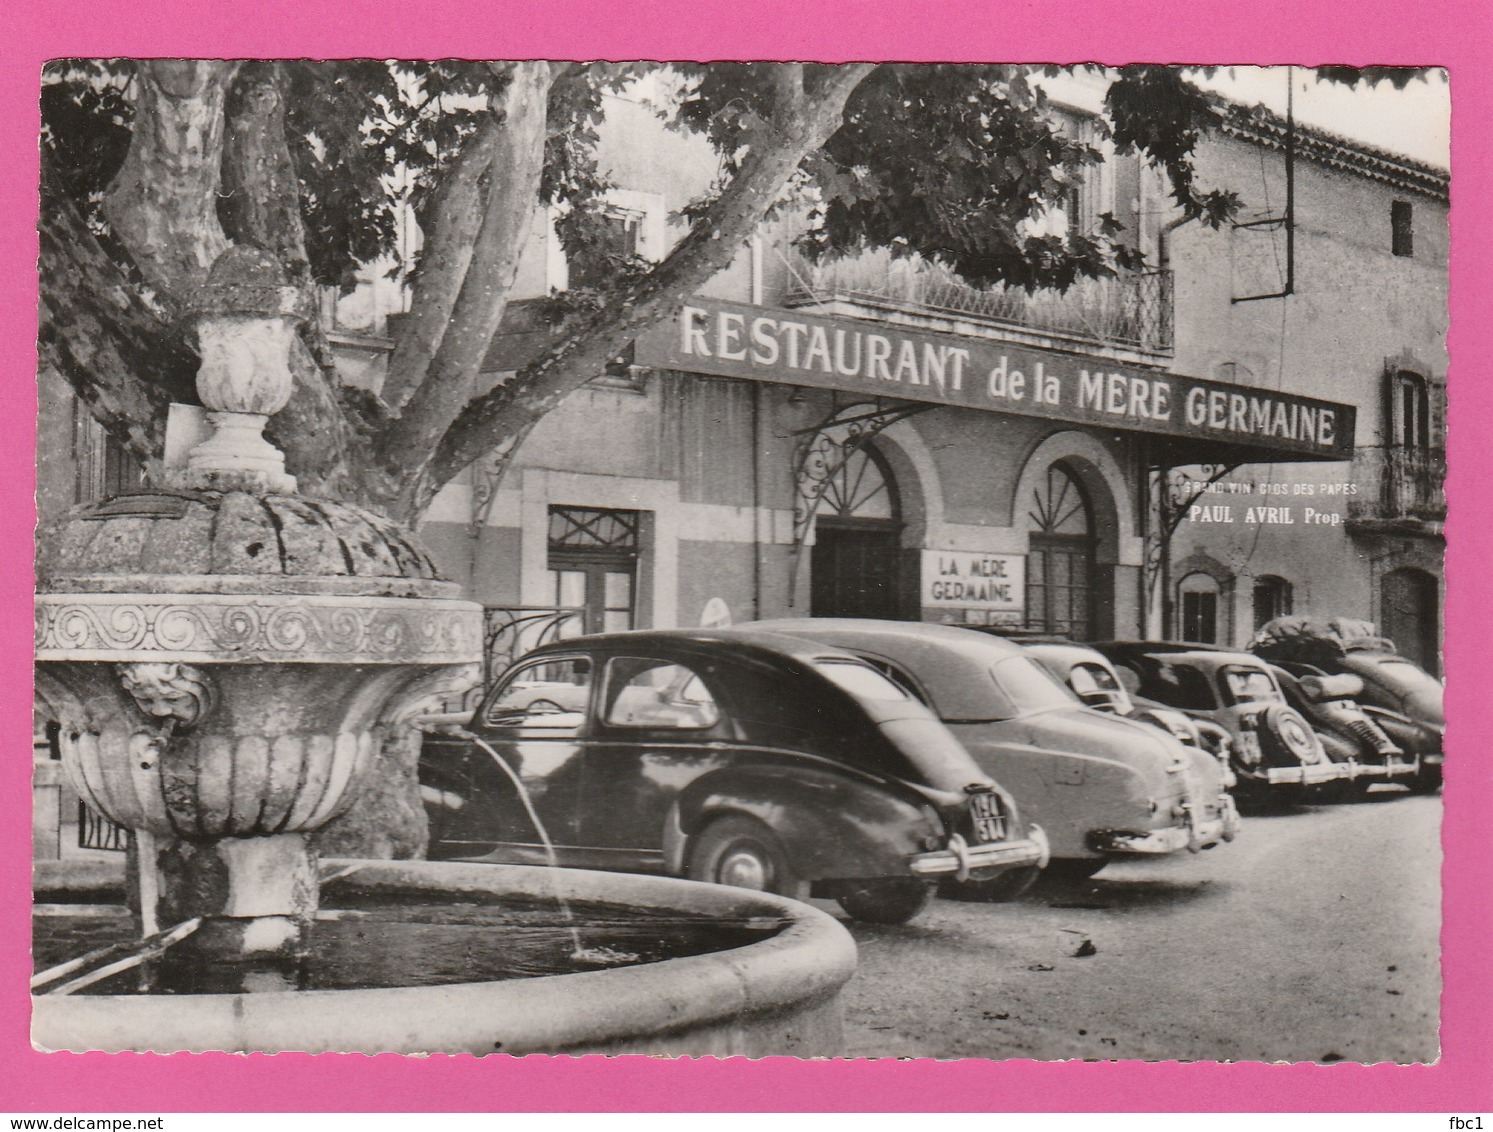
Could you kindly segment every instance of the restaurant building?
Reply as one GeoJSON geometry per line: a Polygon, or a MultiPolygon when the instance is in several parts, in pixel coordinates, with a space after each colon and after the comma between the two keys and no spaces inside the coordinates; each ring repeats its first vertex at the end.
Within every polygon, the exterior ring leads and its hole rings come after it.
{"type": "MultiPolygon", "coordinates": [[[[727,272],[536,428],[498,478],[480,465],[436,500],[421,533],[451,573],[494,612],[494,646],[503,655],[548,633],[699,624],[784,616],[870,616],[998,625],[1083,639],[1148,636],[1242,644],[1267,616],[1290,611],[1382,621],[1409,654],[1436,668],[1442,583],[1447,174],[1242,110],[1198,151],[1199,181],[1236,190],[1245,204],[1238,225],[1217,232],[1181,220],[1157,172],[1113,154],[1052,222],[1085,224],[1105,211],[1119,219],[1153,268],[1078,284],[1064,294],[974,290],[934,265],[878,253],[812,266],[793,252],[793,220],[766,224],[727,272]]],[[[657,259],[679,233],[668,218],[707,187],[715,166],[685,139],[662,132],[645,108],[617,99],[606,120],[619,239],[638,254],[657,259]]],[[[567,285],[564,259],[540,216],[521,272],[532,295],[567,285]]],[[[544,334],[518,302],[488,361],[496,379],[518,365],[544,334]]],[[[1086,129],[1080,107],[1066,109],[1072,128],[1086,129]]]]}

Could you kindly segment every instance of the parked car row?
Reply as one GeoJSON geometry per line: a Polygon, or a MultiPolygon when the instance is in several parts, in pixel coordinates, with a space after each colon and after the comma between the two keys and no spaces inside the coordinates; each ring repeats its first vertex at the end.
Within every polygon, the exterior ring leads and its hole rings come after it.
{"type": "MultiPolygon", "coordinates": [[[[986,773],[1011,791],[1023,812],[1045,830],[1051,847],[1051,875],[1089,876],[1114,857],[1204,849],[1233,838],[1239,824],[1219,761],[1197,748],[1187,748],[1158,729],[1088,708],[1052,680],[1021,645],[963,628],[918,623],[815,619],[763,622],[761,628],[842,647],[868,661],[931,708],[986,773]]],[[[998,895],[1021,890],[1022,883],[999,877],[985,886],[998,895]]]]}
{"type": "Polygon", "coordinates": [[[1199,729],[1198,742],[1229,760],[1240,799],[1261,803],[1361,796],[1376,782],[1400,783],[1415,791],[1437,790],[1442,780],[1444,718],[1440,683],[1409,661],[1395,655],[1390,641],[1328,627],[1340,624],[1285,617],[1263,627],[1247,653],[1198,644],[1159,642],[1103,642],[1088,646],[1034,642],[1028,646],[1037,658],[1080,697],[1103,709],[1149,720],[1188,741],[1169,714],[1182,713],[1199,729]]]}
{"type": "Polygon", "coordinates": [[[1117,857],[1199,851],[1233,838],[1239,826],[1227,766],[1198,742],[1184,743],[1172,731],[1084,706],[1017,644],[962,628],[905,623],[815,619],[708,630],[646,631],[567,639],[539,648],[501,673],[470,720],[431,726],[422,750],[420,776],[434,858],[650,871],[795,895],[835,898],[852,918],[903,923],[924,908],[935,890],[970,899],[1008,899],[1027,889],[1043,872],[1085,877],[1117,857]]]}
{"type": "Polygon", "coordinates": [[[1233,839],[1240,825],[1233,795],[1255,802],[1348,797],[1384,780],[1432,790],[1440,781],[1442,719],[1439,683],[1365,635],[1294,623],[1267,626],[1249,653],[1187,643],[1020,641],[963,627],[869,620],[795,619],[728,628],[620,633],[555,641],[528,654],[499,676],[471,718],[431,720],[419,765],[433,857],[654,872],[787,894],[835,898],[854,919],[895,924],[915,917],[937,891],[963,899],[1010,900],[1045,875],[1071,879],[1090,876],[1113,859],[1204,850],[1233,839]]]}

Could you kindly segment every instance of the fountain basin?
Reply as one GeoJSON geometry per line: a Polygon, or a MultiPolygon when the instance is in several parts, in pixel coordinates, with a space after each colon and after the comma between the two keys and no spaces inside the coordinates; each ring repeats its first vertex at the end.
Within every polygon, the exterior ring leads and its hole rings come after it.
{"type": "MultiPolygon", "coordinates": [[[[344,882],[367,894],[382,890],[423,901],[480,899],[630,905],[726,920],[770,919],[782,923],[774,934],[743,946],[631,966],[507,980],[369,989],[156,995],[34,995],[31,1038],[35,1047],[49,1051],[463,1053],[633,1053],[659,1055],[833,1056],[841,1051],[840,989],[855,971],[855,944],[837,920],[807,905],[772,895],[667,878],[536,867],[413,861],[324,861],[324,869],[357,868],[344,882]]],[[[96,892],[109,878],[90,862],[66,875],[53,864],[37,881],[51,891],[96,892]]],[[[338,888],[334,882],[323,905],[335,907],[338,888]]]]}

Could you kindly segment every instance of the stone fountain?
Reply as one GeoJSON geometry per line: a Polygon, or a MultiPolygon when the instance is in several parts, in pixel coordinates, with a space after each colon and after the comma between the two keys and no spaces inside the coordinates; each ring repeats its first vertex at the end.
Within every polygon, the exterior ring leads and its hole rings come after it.
{"type": "Polygon", "coordinates": [[[693,955],[633,968],[492,983],[331,991],[302,989],[321,899],[311,834],[351,805],[385,734],[434,692],[474,680],[481,647],[481,610],[443,580],[413,536],[376,513],[301,494],[262,428],[291,394],[288,355],[302,311],[276,260],[255,248],[233,248],[215,263],[195,315],[203,360],[197,386],[213,431],[159,487],[77,509],[39,534],[36,645],[37,697],[58,725],[63,768],[86,803],[132,832],[125,881],[137,939],[156,958],[142,967],[176,994],[37,994],[32,1036],[44,1048],[527,1052],[546,1049],[665,1052],[832,1053],[839,1029],[835,995],[855,964],[853,944],[833,920],[792,901],[659,879],[506,867],[367,862],[355,866],[362,890],[442,897],[592,900],[780,923],[771,937],[713,955],[693,955]]]}

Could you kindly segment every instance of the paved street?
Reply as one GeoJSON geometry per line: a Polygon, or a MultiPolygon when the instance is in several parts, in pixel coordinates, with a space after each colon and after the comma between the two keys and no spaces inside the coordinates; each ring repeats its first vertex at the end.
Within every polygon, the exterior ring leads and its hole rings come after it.
{"type": "Polygon", "coordinates": [[[1247,819],[1237,842],[1199,855],[1109,866],[1090,882],[999,906],[939,901],[912,925],[894,928],[849,924],[860,946],[860,970],[845,993],[848,1055],[1062,1059],[1075,1058],[1401,1062],[1434,1060],[1437,1054],[1440,798],[1375,793],[1365,802],[1247,819]]]}

